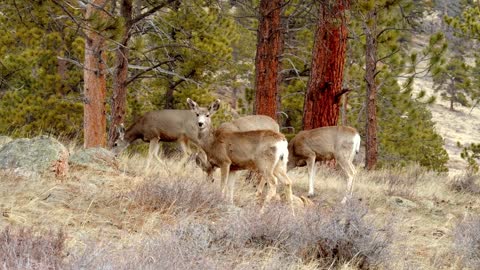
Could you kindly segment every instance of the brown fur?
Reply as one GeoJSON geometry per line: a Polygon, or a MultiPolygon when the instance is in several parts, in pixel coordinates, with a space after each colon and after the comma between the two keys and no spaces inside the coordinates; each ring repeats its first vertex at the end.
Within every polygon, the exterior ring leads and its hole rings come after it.
{"type": "Polygon", "coordinates": [[[315,162],[335,159],[348,177],[348,190],[351,194],[353,187],[353,178],[356,172],[352,162],[355,154],[354,147],[355,147],[353,138],[358,135],[356,129],[346,126],[331,126],[329,127],[323,127],[299,132],[289,143],[289,154],[288,169],[307,165],[309,174],[309,196],[313,196],[313,183],[315,162]]]}

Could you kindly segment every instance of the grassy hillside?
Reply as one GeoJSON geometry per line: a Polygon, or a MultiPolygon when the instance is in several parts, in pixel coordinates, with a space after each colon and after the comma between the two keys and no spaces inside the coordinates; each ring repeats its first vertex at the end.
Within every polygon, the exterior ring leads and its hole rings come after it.
{"type": "MultiPolygon", "coordinates": [[[[323,167],[319,169],[316,185],[317,194],[310,205],[296,204],[296,215],[292,216],[290,210],[275,202],[260,215],[254,201],[254,187],[241,175],[236,182],[235,207],[224,202],[219,191],[219,183],[206,183],[202,172],[193,165],[180,166],[174,158],[158,164],[148,172],[144,171],[145,158],[138,156],[122,158],[122,173],[104,173],[86,170],[73,170],[66,179],[23,179],[5,174],[1,175],[0,215],[0,262],[3,269],[45,269],[50,267],[60,269],[275,269],[345,269],[366,268],[389,269],[461,269],[468,266],[478,268],[478,250],[472,250],[470,242],[461,240],[465,235],[473,242],[476,225],[469,219],[480,214],[479,179],[465,176],[455,178],[426,172],[417,166],[401,171],[359,172],[354,188],[355,198],[346,205],[340,204],[346,183],[338,171],[323,167]],[[458,223],[463,225],[462,235],[458,235],[458,223]],[[477,256],[477,264],[472,264],[472,257],[477,256]]],[[[303,167],[289,173],[294,181],[293,193],[298,196],[306,195],[308,190],[307,176],[303,167]]]]}

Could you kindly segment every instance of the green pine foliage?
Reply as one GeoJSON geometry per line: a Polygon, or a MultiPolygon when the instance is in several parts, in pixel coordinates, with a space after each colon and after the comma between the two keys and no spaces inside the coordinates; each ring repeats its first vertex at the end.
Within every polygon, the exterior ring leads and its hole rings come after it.
{"type": "Polygon", "coordinates": [[[83,47],[78,44],[79,39],[73,28],[73,22],[65,18],[52,19],[52,14],[62,14],[58,7],[47,1],[8,1],[2,5],[2,11],[0,15],[0,118],[0,133],[18,136],[35,135],[42,132],[47,132],[72,138],[78,136],[81,129],[83,115],[80,95],[81,89],[82,71],[72,64],[59,59],[65,57],[72,59],[79,59],[83,57],[83,47]]]}
{"type": "Polygon", "coordinates": [[[476,3],[467,4],[467,6],[459,16],[446,16],[445,19],[446,23],[458,30],[457,34],[466,37],[470,39],[475,39],[480,40],[480,6],[476,3]]]}
{"type": "Polygon", "coordinates": [[[478,173],[479,172],[480,152],[480,143],[474,144],[476,143],[472,143],[472,144],[465,146],[461,146],[463,145],[459,144],[460,147],[462,147],[461,158],[467,161],[468,164],[467,169],[472,172],[474,173],[478,173]]]}
{"type": "MultiPolygon", "coordinates": [[[[223,82],[231,82],[236,73],[235,66],[232,62],[233,45],[238,39],[237,27],[232,17],[222,13],[220,7],[197,1],[183,1],[174,8],[170,9],[166,12],[159,13],[152,21],[156,30],[147,33],[142,42],[134,41],[135,50],[132,61],[148,64],[151,59],[166,63],[143,77],[153,76],[152,80],[142,80],[143,88],[137,91],[145,91],[145,87],[150,93],[145,98],[153,100],[156,107],[162,109],[165,105],[165,96],[169,88],[174,92],[174,107],[182,107],[189,94],[197,89],[215,89],[224,85],[219,79],[223,77],[223,82]]],[[[132,93],[135,97],[137,89],[132,88],[132,93]]]]}

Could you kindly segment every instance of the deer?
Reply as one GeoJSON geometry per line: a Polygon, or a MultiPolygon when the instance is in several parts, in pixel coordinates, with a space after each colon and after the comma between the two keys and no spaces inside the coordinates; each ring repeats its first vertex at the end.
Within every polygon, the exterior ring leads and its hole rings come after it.
{"type": "Polygon", "coordinates": [[[149,142],[149,148],[146,165],[147,170],[153,157],[160,161],[158,154],[160,146],[158,142],[173,142],[175,141],[179,143],[182,151],[182,160],[187,155],[187,145],[191,142],[198,145],[197,140],[199,125],[195,114],[190,110],[171,110],[167,109],[165,110],[151,111],[146,113],[126,129],[122,124],[117,128],[118,138],[114,143],[111,150],[116,156],[122,152],[132,143],[139,138],[145,142],[149,142]]]}
{"type": "MultiPolygon", "coordinates": [[[[254,170],[259,172],[265,180],[268,186],[268,191],[263,202],[262,209],[275,195],[276,191],[277,179],[281,181],[285,186],[285,196],[293,211],[292,192],[292,182],[287,174],[288,150],[288,142],[283,134],[270,130],[234,131],[230,131],[227,129],[213,129],[210,118],[204,116],[208,114],[212,115],[218,110],[220,102],[218,99],[209,106],[207,111],[202,110],[195,101],[188,98],[187,102],[191,109],[196,113],[199,127],[198,132],[198,139],[199,145],[205,152],[209,163],[221,169],[221,177],[222,193],[232,205],[233,200],[235,177],[235,173],[240,170],[254,170]]],[[[257,187],[257,198],[260,198],[263,191],[263,184],[257,187]]]]}
{"type": "MultiPolygon", "coordinates": [[[[234,120],[230,122],[225,122],[221,124],[218,128],[218,130],[228,131],[232,132],[239,131],[268,130],[271,130],[276,132],[280,132],[280,128],[278,123],[272,118],[268,116],[264,115],[250,115],[246,116],[243,116],[234,120]]],[[[207,180],[213,182],[213,173],[216,167],[209,163],[206,156],[204,152],[198,152],[195,157],[196,164],[206,172],[207,176],[207,180]]]]}
{"type": "Polygon", "coordinates": [[[359,134],[355,128],[344,126],[329,126],[327,127],[322,127],[309,130],[300,131],[294,138],[290,140],[288,147],[289,153],[289,158],[287,167],[289,170],[296,167],[307,166],[309,182],[309,186],[308,197],[314,197],[315,162],[335,159],[344,172],[347,176],[347,192],[342,202],[345,203],[347,199],[351,197],[353,193],[353,179],[356,173],[353,163],[354,156],[359,152],[361,139],[359,134]]]}

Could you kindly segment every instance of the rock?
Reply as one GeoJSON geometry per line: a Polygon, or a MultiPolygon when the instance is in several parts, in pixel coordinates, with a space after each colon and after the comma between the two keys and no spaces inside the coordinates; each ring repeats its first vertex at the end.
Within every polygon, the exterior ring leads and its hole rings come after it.
{"type": "Polygon", "coordinates": [[[13,138],[11,138],[7,136],[0,136],[0,148],[4,145],[13,140],[11,139],[13,138]]]}
{"type": "Polygon", "coordinates": [[[65,177],[68,173],[68,161],[69,153],[64,145],[54,138],[47,136],[39,136],[31,139],[25,138],[12,140],[4,145],[0,148],[0,169],[10,171],[20,176],[26,177],[37,176],[49,173],[53,174],[57,177],[65,177]]]}
{"type": "Polygon", "coordinates": [[[115,156],[112,152],[106,149],[102,148],[90,148],[86,149],[83,149],[76,152],[70,157],[69,164],[72,166],[76,166],[106,172],[115,172],[119,170],[119,165],[118,161],[115,156]]]}
{"type": "Polygon", "coordinates": [[[389,203],[394,206],[398,206],[408,208],[416,208],[417,206],[418,205],[414,202],[410,200],[397,196],[393,196],[388,199],[388,201],[389,203]]]}

